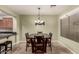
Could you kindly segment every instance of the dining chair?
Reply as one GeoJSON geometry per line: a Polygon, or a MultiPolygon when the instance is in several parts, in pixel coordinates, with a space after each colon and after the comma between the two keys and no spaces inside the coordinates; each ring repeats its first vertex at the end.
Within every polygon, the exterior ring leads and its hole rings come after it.
{"type": "Polygon", "coordinates": [[[33,37],[31,40],[32,49],[32,53],[35,53],[35,39],[33,37]]]}
{"type": "Polygon", "coordinates": [[[29,37],[29,33],[25,33],[26,41],[26,50],[27,52],[27,47],[30,47],[31,42],[29,37]]]}
{"type": "Polygon", "coordinates": [[[50,31],[49,35],[48,44],[48,46],[51,46],[52,35],[53,35],[50,31]]]}
{"type": "Polygon", "coordinates": [[[47,40],[48,45],[51,49],[51,53],[52,51],[52,44],[51,46],[52,42],[51,44],[52,36],[53,35],[50,31],[49,35],[48,42],[47,40]]]}
{"type": "Polygon", "coordinates": [[[34,45],[33,48],[34,46],[33,50],[34,48],[34,53],[46,53],[46,40],[44,40],[44,36],[35,36],[35,39],[33,45],[34,45]]]}
{"type": "Polygon", "coordinates": [[[11,51],[12,53],[12,41],[6,41],[2,43],[0,43],[0,54],[4,52],[5,52],[6,55],[8,51],[11,51]],[[4,48],[3,49],[3,47],[4,47],[4,48]]]}

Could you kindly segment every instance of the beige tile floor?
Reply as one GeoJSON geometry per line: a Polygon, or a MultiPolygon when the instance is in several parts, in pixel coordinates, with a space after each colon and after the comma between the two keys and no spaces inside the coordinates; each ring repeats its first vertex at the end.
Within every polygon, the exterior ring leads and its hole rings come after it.
{"type": "MultiPolygon", "coordinates": [[[[52,42],[52,52],[50,48],[51,47],[47,47],[47,53],[45,54],[72,54],[72,52],[67,49],[67,48],[60,44],[56,41],[52,42]]],[[[22,42],[18,44],[13,47],[13,51],[11,52],[7,52],[10,54],[32,54],[31,46],[30,48],[29,46],[26,53],[26,43],[24,42],[22,42]]]]}

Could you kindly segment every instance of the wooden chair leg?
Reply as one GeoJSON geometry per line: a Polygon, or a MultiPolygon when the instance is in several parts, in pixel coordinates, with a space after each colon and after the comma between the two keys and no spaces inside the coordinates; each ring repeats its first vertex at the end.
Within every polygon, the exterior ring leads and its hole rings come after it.
{"type": "Polygon", "coordinates": [[[5,45],[5,54],[7,54],[7,45],[5,45]]]}
{"type": "Polygon", "coordinates": [[[52,54],[52,46],[50,41],[50,44],[51,52],[52,54]]]}
{"type": "Polygon", "coordinates": [[[12,42],[11,44],[11,54],[12,52],[12,42]]]}
{"type": "Polygon", "coordinates": [[[26,45],[26,52],[27,50],[27,43],[26,45]]]}
{"type": "Polygon", "coordinates": [[[52,52],[52,46],[50,47],[51,49],[51,54],[52,52]]]}
{"type": "Polygon", "coordinates": [[[32,53],[35,53],[35,49],[36,51],[35,47],[32,46],[32,53]]]}
{"type": "Polygon", "coordinates": [[[51,46],[51,41],[50,43],[50,48],[51,46]]]}
{"type": "Polygon", "coordinates": [[[26,44],[26,52],[27,50],[28,45],[29,46],[27,42],[26,44]]]}
{"type": "Polygon", "coordinates": [[[0,55],[1,53],[1,45],[0,47],[0,55]]]}

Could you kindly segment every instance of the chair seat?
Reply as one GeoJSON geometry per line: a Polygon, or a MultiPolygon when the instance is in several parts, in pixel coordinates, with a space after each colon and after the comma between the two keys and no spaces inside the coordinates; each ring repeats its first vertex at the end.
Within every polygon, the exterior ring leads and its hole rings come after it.
{"type": "Polygon", "coordinates": [[[43,46],[43,44],[37,44],[34,46],[43,46]]]}
{"type": "Polygon", "coordinates": [[[38,50],[34,53],[39,54],[43,54],[44,52],[45,51],[38,50]]]}
{"type": "Polygon", "coordinates": [[[6,41],[5,44],[7,44],[7,45],[13,42],[11,41],[6,41]]]}
{"type": "Polygon", "coordinates": [[[4,43],[0,43],[0,46],[4,46],[6,44],[4,43]]]}

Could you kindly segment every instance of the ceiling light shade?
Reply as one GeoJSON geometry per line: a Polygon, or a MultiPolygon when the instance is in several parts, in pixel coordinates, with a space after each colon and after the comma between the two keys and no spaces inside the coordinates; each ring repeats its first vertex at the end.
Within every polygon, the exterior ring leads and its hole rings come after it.
{"type": "Polygon", "coordinates": [[[45,22],[44,21],[40,19],[40,8],[38,8],[38,18],[39,19],[35,20],[35,25],[45,25],[45,22]]]}

